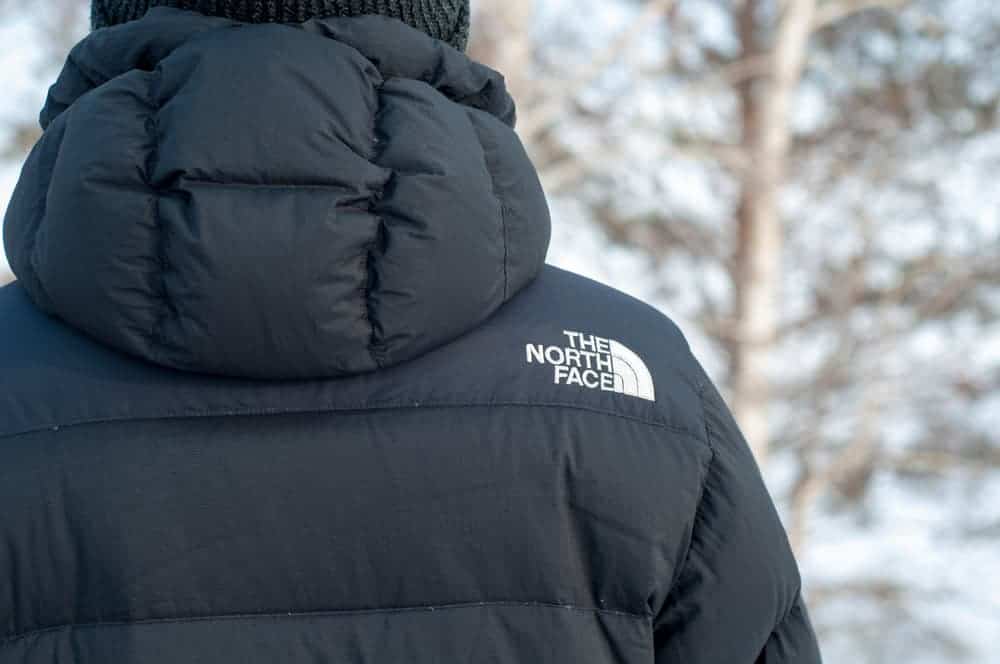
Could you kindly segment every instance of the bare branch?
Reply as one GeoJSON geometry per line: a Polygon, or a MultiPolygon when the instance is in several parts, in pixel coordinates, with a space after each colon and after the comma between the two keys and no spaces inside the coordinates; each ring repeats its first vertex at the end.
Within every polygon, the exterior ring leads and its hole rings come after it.
{"type": "Polygon", "coordinates": [[[996,469],[1000,467],[1000,450],[994,449],[988,449],[968,452],[945,450],[923,450],[899,453],[885,459],[883,465],[898,472],[905,472],[931,474],[939,474],[948,472],[956,468],[996,469]]]}
{"type": "Polygon", "coordinates": [[[636,41],[637,34],[642,33],[657,21],[667,15],[675,5],[676,0],[652,0],[645,7],[635,22],[625,29],[596,57],[577,76],[556,84],[554,88],[547,91],[548,102],[523,113],[518,128],[519,134],[527,141],[548,126],[561,115],[566,106],[579,90],[584,89],[594,82],[605,70],[622,56],[636,41]]]}
{"type": "MultiPolygon", "coordinates": [[[[772,55],[767,52],[735,60],[726,64],[712,74],[697,81],[687,92],[691,94],[703,93],[737,85],[752,79],[765,78],[771,75],[772,55]]],[[[903,7],[912,0],[848,0],[841,3],[833,3],[821,5],[813,22],[812,31],[818,31],[863,11],[877,9],[891,10],[903,7]]]]}
{"type": "Polygon", "coordinates": [[[817,31],[839,22],[853,15],[869,10],[880,9],[889,11],[899,9],[908,4],[911,0],[843,0],[839,2],[823,3],[817,12],[813,25],[813,30],[817,31]]]}

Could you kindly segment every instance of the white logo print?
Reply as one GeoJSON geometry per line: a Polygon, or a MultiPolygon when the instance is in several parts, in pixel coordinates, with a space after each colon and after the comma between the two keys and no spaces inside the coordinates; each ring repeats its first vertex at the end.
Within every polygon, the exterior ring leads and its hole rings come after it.
{"type": "Polygon", "coordinates": [[[555,385],[572,385],[629,395],[655,402],[655,392],[652,376],[645,364],[638,355],[617,341],[579,332],[564,331],[568,345],[564,346],[533,344],[526,344],[526,356],[527,364],[553,365],[555,385]]]}

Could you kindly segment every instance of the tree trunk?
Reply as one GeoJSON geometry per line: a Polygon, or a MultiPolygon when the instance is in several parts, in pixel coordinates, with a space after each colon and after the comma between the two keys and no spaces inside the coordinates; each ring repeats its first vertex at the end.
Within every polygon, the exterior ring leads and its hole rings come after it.
{"type": "MultiPolygon", "coordinates": [[[[779,205],[779,195],[786,175],[788,155],[791,142],[790,115],[793,97],[801,77],[816,10],[816,0],[787,0],[776,31],[765,80],[749,79],[739,85],[743,119],[743,146],[749,165],[743,176],[743,188],[737,215],[737,242],[733,267],[734,299],[734,331],[730,359],[734,412],[760,464],[766,463],[769,444],[770,361],[778,327],[783,233],[779,205]]],[[[745,0],[741,11],[740,28],[744,59],[759,57],[761,50],[756,19],[762,0],[745,0]]]]}

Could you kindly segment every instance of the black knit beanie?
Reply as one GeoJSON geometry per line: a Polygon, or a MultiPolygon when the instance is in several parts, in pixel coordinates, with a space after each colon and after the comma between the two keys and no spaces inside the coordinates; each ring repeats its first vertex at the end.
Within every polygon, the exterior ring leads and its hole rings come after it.
{"type": "Polygon", "coordinates": [[[226,17],[234,20],[253,23],[272,22],[303,22],[315,17],[340,16],[355,16],[365,14],[381,14],[401,20],[416,28],[461,50],[465,49],[469,35],[470,13],[469,0],[92,0],[91,21],[94,29],[139,19],[153,6],[166,6],[197,11],[203,14],[226,17]]]}

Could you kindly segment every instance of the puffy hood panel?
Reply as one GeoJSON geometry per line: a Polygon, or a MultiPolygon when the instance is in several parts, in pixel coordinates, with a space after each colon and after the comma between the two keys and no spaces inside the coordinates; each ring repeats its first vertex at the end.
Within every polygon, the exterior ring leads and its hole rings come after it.
{"type": "Polygon", "coordinates": [[[3,237],[13,269],[37,305],[106,344],[162,365],[198,372],[262,378],[334,377],[370,371],[415,357],[476,327],[538,275],[549,241],[549,215],[537,176],[513,130],[514,107],[499,74],[399,21],[378,16],[314,20],[300,25],[251,25],[160,7],[138,21],[94,32],[74,48],[40,115],[45,132],[29,157],[7,212],[3,237]]]}

